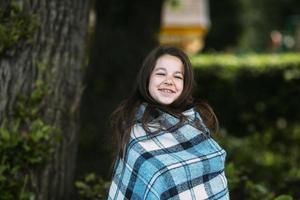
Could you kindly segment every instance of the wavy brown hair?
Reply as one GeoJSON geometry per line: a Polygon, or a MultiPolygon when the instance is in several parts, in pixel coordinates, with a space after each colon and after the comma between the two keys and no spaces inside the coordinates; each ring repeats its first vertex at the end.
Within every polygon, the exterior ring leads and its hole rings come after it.
{"type": "Polygon", "coordinates": [[[177,48],[168,46],[160,46],[151,51],[145,59],[139,71],[134,89],[131,95],[120,104],[111,116],[111,126],[116,136],[115,141],[117,144],[116,152],[120,157],[124,156],[126,145],[130,137],[131,128],[135,123],[135,114],[140,105],[144,102],[148,103],[142,119],[142,125],[148,134],[152,134],[147,124],[157,113],[157,107],[178,117],[182,123],[185,119],[182,112],[194,106],[201,115],[205,124],[210,131],[214,133],[218,130],[218,120],[211,107],[206,103],[202,101],[195,101],[193,97],[193,91],[195,86],[193,69],[190,61],[187,55],[181,50],[177,48]],[[182,61],[184,68],[184,84],[182,94],[171,104],[167,106],[158,104],[151,96],[148,89],[150,76],[156,64],[156,60],[165,54],[177,57],[182,61]]]}

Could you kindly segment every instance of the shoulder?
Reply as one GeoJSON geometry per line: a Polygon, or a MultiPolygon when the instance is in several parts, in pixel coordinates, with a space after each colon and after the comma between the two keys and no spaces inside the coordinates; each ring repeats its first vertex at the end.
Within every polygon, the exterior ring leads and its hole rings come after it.
{"type": "Polygon", "coordinates": [[[147,134],[142,125],[142,123],[136,123],[132,126],[130,135],[132,139],[135,139],[146,136],[147,134]]]}

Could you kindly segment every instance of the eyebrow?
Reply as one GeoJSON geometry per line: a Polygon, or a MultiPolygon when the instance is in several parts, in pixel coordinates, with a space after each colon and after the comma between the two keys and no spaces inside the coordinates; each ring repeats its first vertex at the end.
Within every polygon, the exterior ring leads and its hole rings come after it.
{"type": "MultiPolygon", "coordinates": [[[[160,70],[166,71],[166,69],[161,67],[159,67],[155,69],[154,72],[160,70]]],[[[177,71],[173,74],[181,73],[179,74],[183,74],[183,72],[177,71]]]]}

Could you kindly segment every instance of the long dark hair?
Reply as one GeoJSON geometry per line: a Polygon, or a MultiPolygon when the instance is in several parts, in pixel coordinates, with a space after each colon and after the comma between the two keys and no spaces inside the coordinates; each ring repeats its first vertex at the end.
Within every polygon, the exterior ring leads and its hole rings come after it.
{"type": "Polygon", "coordinates": [[[182,114],[183,111],[194,106],[201,115],[205,124],[210,130],[212,132],[216,132],[218,129],[218,120],[211,107],[207,103],[200,101],[195,101],[193,97],[193,90],[195,86],[193,69],[188,56],[181,50],[177,48],[168,46],[160,46],[151,51],[145,59],[139,71],[134,89],[131,95],[121,103],[111,115],[112,129],[115,133],[115,141],[117,144],[116,153],[123,158],[126,145],[130,137],[131,129],[135,122],[135,114],[139,106],[144,102],[148,104],[142,120],[142,125],[148,134],[152,134],[151,133],[147,125],[151,118],[156,112],[158,108],[177,116],[182,121],[186,119],[182,114]],[[164,55],[170,55],[179,58],[183,64],[184,68],[184,84],[182,94],[171,104],[167,106],[158,104],[151,96],[148,89],[150,76],[156,64],[157,59],[164,55]]]}

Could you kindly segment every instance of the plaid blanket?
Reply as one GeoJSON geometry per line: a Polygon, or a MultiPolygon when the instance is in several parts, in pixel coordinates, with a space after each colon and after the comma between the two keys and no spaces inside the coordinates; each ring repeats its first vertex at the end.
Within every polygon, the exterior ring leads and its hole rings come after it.
{"type": "MultiPolygon", "coordinates": [[[[226,153],[211,137],[198,112],[193,108],[182,113],[187,117],[187,121],[183,123],[178,123],[179,119],[167,113],[162,112],[158,118],[154,119],[152,129],[155,129],[155,124],[163,129],[156,134],[148,135],[142,127],[141,123],[137,122],[131,132],[131,138],[127,146],[124,159],[118,159],[115,166],[113,179],[109,191],[108,200],[119,200],[128,199],[139,200],[143,199],[152,200],[161,199],[184,200],[215,199],[229,199],[227,184],[227,180],[224,173],[224,165],[226,153]],[[196,123],[200,123],[202,128],[196,128],[196,123]]],[[[136,115],[138,121],[142,116],[147,104],[142,104],[136,115]]]]}

